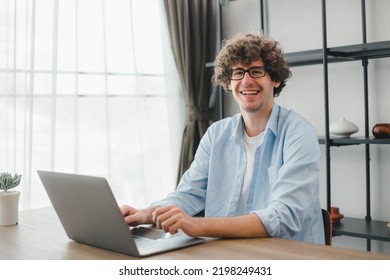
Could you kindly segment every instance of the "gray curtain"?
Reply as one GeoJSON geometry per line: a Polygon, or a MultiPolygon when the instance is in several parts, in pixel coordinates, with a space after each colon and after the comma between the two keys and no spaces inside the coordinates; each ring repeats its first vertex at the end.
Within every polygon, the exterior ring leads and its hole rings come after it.
{"type": "Polygon", "coordinates": [[[211,95],[210,86],[210,75],[207,74],[205,66],[206,62],[214,61],[216,53],[217,37],[218,1],[210,0],[164,0],[165,10],[167,18],[172,50],[174,54],[175,60],[180,77],[188,113],[187,119],[183,134],[178,175],[178,181],[189,167],[192,162],[200,140],[206,131],[210,123],[211,117],[211,109],[209,105],[211,95]]]}

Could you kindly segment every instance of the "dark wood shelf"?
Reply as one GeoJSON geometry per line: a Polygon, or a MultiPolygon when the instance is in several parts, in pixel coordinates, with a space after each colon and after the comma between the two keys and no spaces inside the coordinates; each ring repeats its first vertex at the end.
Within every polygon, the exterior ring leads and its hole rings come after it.
{"type": "MultiPolygon", "coordinates": [[[[347,61],[351,61],[360,59],[365,58],[369,59],[390,57],[390,41],[380,41],[382,42],[377,42],[337,47],[328,48],[327,50],[329,63],[347,61]]],[[[323,63],[323,56],[324,54],[323,49],[317,49],[313,50],[302,51],[298,52],[286,53],[286,58],[290,66],[299,66],[321,64],[323,63]]]]}
{"type": "MultiPolygon", "coordinates": [[[[296,52],[288,53],[287,52],[285,56],[290,67],[313,65],[322,64],[323,62],[323,49],[316,49],[315,50],[311,50],[296,52]]],[[[328,62],[337,62],[346,61],[346,58],[328,57],[328,62]]]]}
{"type": "MultiPolygon", "coordinates": [[[[379,144],[377,145],[386,144],[390,144],[390,138],[382,138],[366,137],[361,136],[361,137],[340,138],[330,138],[329,141],[329,145],[332,146],[342,146],[351,145],[370,144],[379,144]]],[[[319,143],[321,144],[325,144],[325,137],[321,136],[320,138],[319,136],[319,143]]]]}
{"type": "Polygon", "coordinates": [[[390,242],[390,228],[387,227],[388,222],[378,221],[367,221],[363,219],[351,218],[343,218],[339,224],[332,224],[333,230],[333,236],[341,235],[362,238],[374,240],[385,241],[390,242]]]}
{"type": "Polygon", "coordinates": [[[369,59],[390,57],[390,41],[379,41],[381,42],[376,42],[363,44],[359,44],[347,46],[331,48],[328,49],[328,54],[331,56],[348,58],[359,59],[365,58],[369,59]]]}

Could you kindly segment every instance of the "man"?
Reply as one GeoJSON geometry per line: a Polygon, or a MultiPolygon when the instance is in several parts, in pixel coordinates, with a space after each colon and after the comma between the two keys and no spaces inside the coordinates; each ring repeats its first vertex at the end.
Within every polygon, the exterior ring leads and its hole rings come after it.
{"type": "Polygon", "coordinates": [[[249,34],[235,36],[225,41],[216,59],[213,81],[231,92],[240,109],[241,113],[217,122],[210,126],[200,143],[193,164],[183,176],[176,190],[161,201],[154,203],[148,208],[139,210],[128,206],[121,207],[126,222],[131,226],[142,224],[153,224],[167,232],[174,234],[181,230],[191,236],[201,236],[235,238],[273,236],[324,244],[323,224],[319,199],[319,164],[320,152],[316,133],[312,126],[295,112],[281,107],[274,102],[274,98],[279,95],[291,74],[282,51],[277,42],[258,35],[249,34]],[[194,217],[194,215],[204,209],[205,218],[194,217]]]}

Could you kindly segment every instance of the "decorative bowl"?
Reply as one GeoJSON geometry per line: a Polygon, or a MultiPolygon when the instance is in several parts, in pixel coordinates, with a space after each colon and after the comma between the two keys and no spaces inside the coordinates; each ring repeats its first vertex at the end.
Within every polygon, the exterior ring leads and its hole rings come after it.
{"type": "Polygon", "coordinates": [[[334,137],[339,138],[348,138],[353,134],[359,131],[359,130],[358,126],[353,123],[348,121],[343,117],[337,121],[331,124],[330,123],[329,130],[330,134],[334,137]]]}
{"type": "Polygon", "coordinates": [[[372,130],[372,134],[377,138],[390,138],[390,123],[377,123],[379,124],[375,124],[372,130]]]}

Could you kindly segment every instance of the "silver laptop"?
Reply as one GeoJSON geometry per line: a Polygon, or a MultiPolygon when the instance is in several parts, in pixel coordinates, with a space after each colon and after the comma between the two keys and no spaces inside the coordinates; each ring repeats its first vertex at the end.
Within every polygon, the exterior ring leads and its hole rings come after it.
{"type": "Polygon", "coordinates": [[[72,174],[44,171],[37,171],[39,176],[66,233],[70,239],[93,246],[137,257],[142,257],[203,243],[205,239],[189,237],[182,232],[172,235],[147,226],[143,227],[130,228],[125,222],[118,205],[107,181],[105,178],[72,174]]]}

